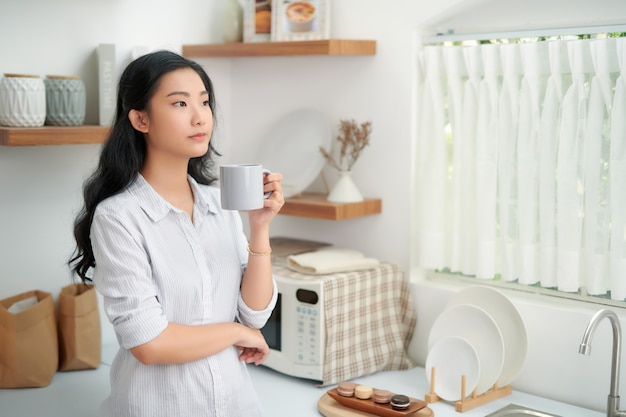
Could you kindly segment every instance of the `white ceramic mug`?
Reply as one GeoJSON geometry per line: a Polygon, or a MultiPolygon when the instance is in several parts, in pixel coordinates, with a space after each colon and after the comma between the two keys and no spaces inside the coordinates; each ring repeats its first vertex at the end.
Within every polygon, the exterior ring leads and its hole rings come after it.
{"type": "Polygon", "coordinates": [[[263,189],[264,181],[264,175],[272,172],[264,168],[259,164],[231,164],[220,166],[220,177],[221,205],[223,209],[230,210],[253,210],[262,208],[264,205],[264,200],[270,196],[271,192],[264,193],[263,189]]]}

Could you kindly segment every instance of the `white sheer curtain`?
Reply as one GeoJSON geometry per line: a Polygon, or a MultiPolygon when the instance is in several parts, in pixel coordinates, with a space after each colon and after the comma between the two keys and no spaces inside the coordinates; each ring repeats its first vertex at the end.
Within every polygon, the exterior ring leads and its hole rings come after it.
{"type": "Polygon", "coordinates": [[[497,275],[503,280],[573,292],[583,290],[592,295],[610,294],[613,300],[626,299],[626,38],[605,38],[451,46],[426,46],[418,53],[417,96],[416,188],[415,194],[418,236],[418,264],[425,269],[448,270],[482,279],[494,279],[497,275]]]}

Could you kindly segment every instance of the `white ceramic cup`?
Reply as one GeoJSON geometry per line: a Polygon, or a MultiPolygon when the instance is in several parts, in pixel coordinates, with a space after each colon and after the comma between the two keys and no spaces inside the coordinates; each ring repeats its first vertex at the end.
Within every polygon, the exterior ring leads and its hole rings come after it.
{"type": "Polygon", "coordinates": [[[264,168],[259,164],[231,164],[220,166],[220,177],[221,205],[223,209],[230,210],[242,210],[240,211],[260,209],[264,206],[264,200],[270,196],[271,192],[264,193],[263,189],[264,181],[264,175],[272,172],[264,168]]]}

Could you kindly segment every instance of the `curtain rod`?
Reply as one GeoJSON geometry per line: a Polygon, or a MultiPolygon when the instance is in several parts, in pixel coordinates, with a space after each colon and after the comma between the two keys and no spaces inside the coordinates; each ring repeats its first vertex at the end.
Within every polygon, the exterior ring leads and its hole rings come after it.
{"type": "Polygon", "coordinates": [[[468,34],[455,34],[453,29],[447,33],[439,33],[424,39],[425,44],[436,43],[472,40],[483,40],[500,39],[517,38],[540,37],[589,34],[608,33],[617,33],[626,32],[626,24],[617,24],[613,25],[559,28],[547,29],[540,29],[500,32],[466,33],[468,34]]]}

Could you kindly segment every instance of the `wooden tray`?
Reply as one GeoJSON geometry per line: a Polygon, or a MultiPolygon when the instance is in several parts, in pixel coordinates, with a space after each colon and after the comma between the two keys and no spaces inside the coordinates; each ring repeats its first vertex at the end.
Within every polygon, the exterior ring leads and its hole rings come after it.
{"type": "Polygon", "coordinates": [[[385,404],[379,404],[370,399],[365,400],[354,397],[347,397],[339,395],[336,388],[327,391],[327,395],[342,405],[346,407],[366,412],[367,413],[382,417],[395,417],[416,416],[415,413],[427,406],[427,402],[418,399],[410,398],[410,402],[409,407],[405,410],[399,410],[393,409],[389,403],[385,404]]]}
{"type": "MultiPolygon", "coordinates": [[[[329,395],[326,393],[318,400],[318,410],[324,417],[375,417],[376,415],[363,411],[347,407],[337,402],[329,395]]],[[[411,415],[410,413],[409,417],[434,417],[434,413],[431,408],[425,407],[411,415]]]]}

